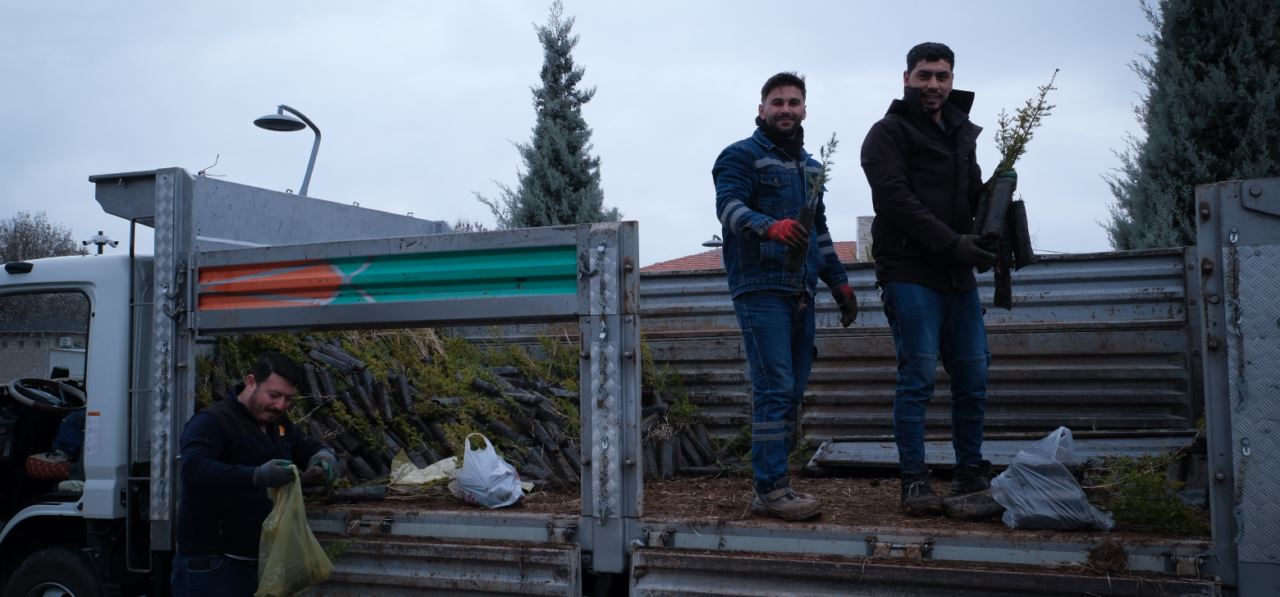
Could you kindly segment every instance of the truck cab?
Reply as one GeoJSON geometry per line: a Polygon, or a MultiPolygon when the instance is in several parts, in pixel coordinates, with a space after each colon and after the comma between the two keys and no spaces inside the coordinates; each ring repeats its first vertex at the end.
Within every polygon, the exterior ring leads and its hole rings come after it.
{"type": "Polygon", "coordinates": [[[130,465],[140,455],[131,439],[140,437],[131,422],[130,345],[130,285],[148,288],[149,260],[118,256],[69,256],[6,264],[0,279],[0,482],[0,577],[7,581],[6,594],[22,595],[60,589],[70,594],[98,594],[102,588],[129,593],[142,576],[130,573],[125,551],[130,465]]]}

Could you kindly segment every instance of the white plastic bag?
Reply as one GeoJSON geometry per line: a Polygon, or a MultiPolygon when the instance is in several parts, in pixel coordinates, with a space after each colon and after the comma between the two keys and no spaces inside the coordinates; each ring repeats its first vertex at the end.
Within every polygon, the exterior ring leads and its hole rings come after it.
{"type": "Polygon", "coordinates": [[[1009,467],[992,481],[992,497],[1006,509],[1001,519],[1009,528],[1056,530],[1095,529],[1107,531],[1115,527],[1111,515],[1092,506],[1074,477],[1064,464],[1074,457],[1071,433],[1066,427],[1060,428],[1026,449],[1019,452],[1009,467]]]}
{"type": "Polygon", "coordinates": [[[462,467],[458,472],[456,482],[462,497],[466,502],[490,508],[498,508],[514,504],[524,496],[518,474],[514,468],[497,454],[489,440],[479,433],[471,433],[465,440],[465,452],[462,467]],[[483,448],[472,449],[471,436],[477,436],[484,442],[483,448]]]}

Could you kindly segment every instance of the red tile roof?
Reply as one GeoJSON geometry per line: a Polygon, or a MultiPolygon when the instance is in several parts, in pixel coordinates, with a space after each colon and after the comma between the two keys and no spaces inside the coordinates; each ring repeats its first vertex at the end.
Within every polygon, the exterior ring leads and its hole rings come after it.
{"type": "MultiPolygon", "coordinates": [[[[710,250],[642,267],[640,271],[644,273],[676,271],[686,271],[716,269],[722,268],[721,249],[715,248],[710,250]]],[[[836,254],[842,263],[851,263],[856,261],[856,241],[835,241],[836,254]]]]}

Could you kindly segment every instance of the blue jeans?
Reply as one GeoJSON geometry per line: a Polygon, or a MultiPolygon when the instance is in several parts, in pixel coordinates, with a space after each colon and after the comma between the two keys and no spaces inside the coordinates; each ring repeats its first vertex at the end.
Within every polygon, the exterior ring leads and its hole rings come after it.
{"type": "Polygon", "coordinates": [[[256,592],[258,584],[258,569],[256,561],[239,560],[222,555],[192,555],[174,554],[171,577],[172,590],[174,597],[250,597],[256,592]]]}
{"type": "Polygon", "coordinates": [[[951,379],[951,417],[953,446],[958,466],[976,464],[982,459],[981,451],[990,355],[978,292],[945,293],[912,283],[887,282],[882,284],[884,310],[893,334],[897,359],[896,386],[893,411],[893,430],[899,453],[901,473],[905,474],[925,472],[924,432],[926,407],[934,392],[938,355],[951,379]]]}
{"type": "Polygon", "coordinates": [[[800,404],[808,381],[814,354],[814,298],[806,293],[779,293],[762,291],[742,294],[734,300],[735,311],[742,331],[752,388],[752,429],[751,458],[754,475],[754,488],[759,495],[790,485],[786,473],[800,404]]]}

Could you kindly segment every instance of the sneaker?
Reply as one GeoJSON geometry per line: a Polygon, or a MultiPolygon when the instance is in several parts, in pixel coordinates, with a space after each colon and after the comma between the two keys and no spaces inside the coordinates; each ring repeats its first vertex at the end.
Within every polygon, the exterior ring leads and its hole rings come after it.
{"type": "Polygon", "coordinates": [[[977,464],[957,466],[955,470],[951,486],[951,496],[959,496],[983,491],[990,488],[991,470],[991,463],[986,460],[981,460],[977,464]]]}
{"type": "Polygon", "coordinates": [[[938,515],[943,513],[943,499],[933,493],[928,473],[911,473],[902,475],[901,484],[901,507],[911,515],[938,515]]]}
{"type": "Polygon", "coordinates": [[[763,495],[757,494],[754,498],[751,505],[751,511],[758,515],[774,517],[789,521],[803,521],[819,516],[821,512],[821,506],[817,499],[807,494],[798,494],[786,486],[767,493],[763,495]]]}

